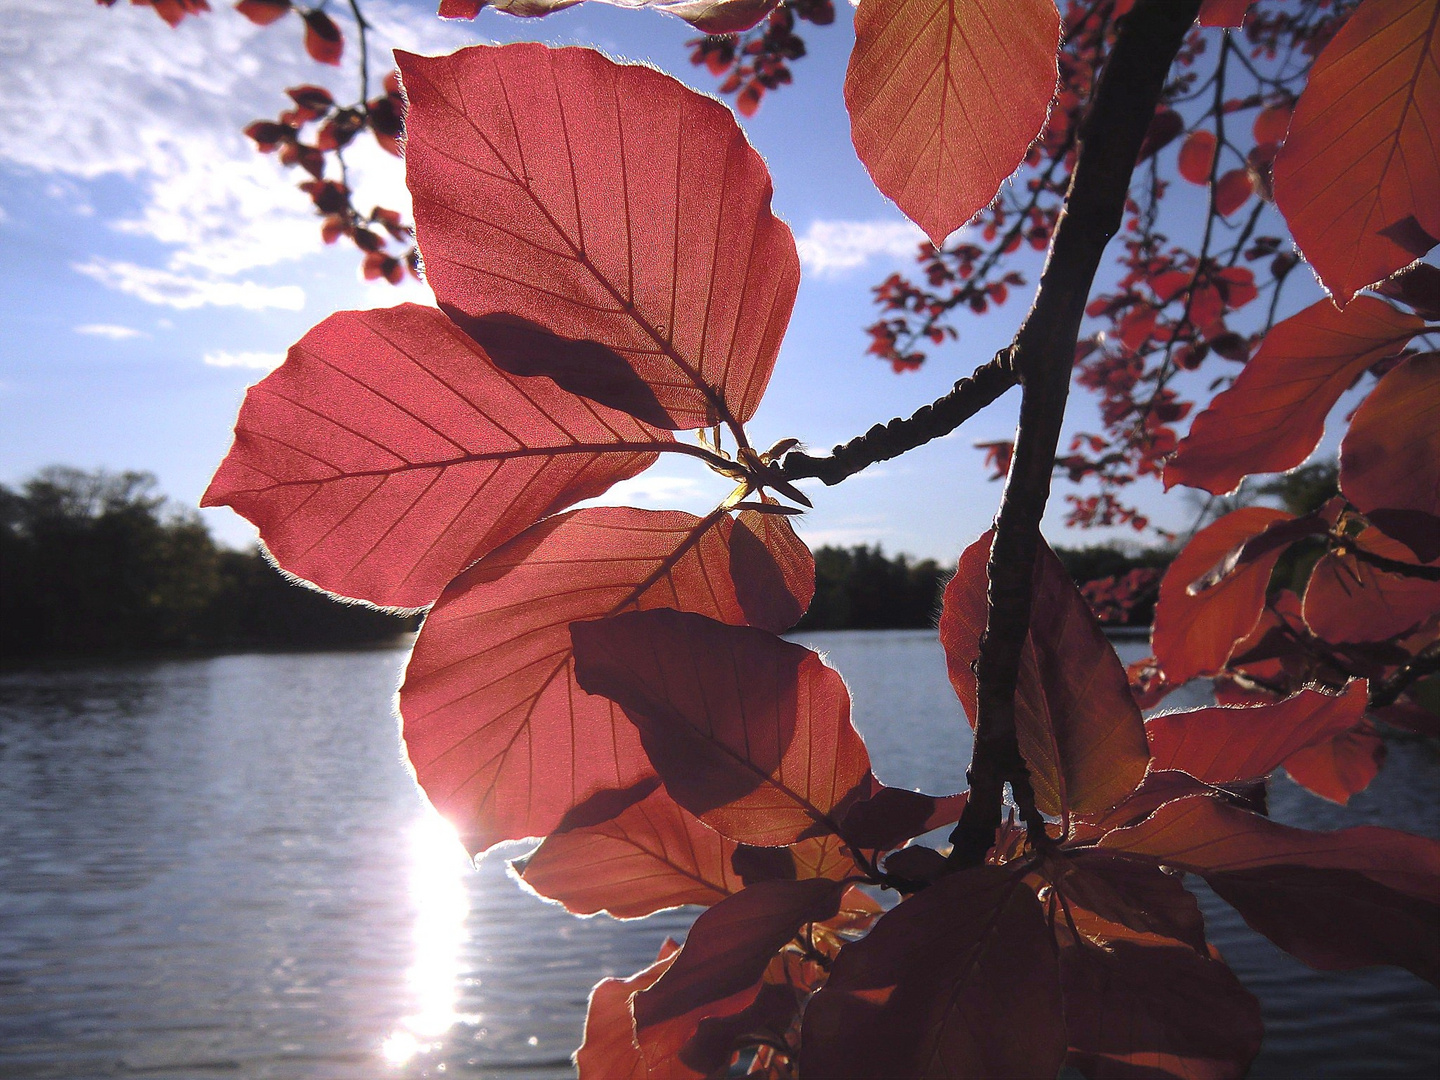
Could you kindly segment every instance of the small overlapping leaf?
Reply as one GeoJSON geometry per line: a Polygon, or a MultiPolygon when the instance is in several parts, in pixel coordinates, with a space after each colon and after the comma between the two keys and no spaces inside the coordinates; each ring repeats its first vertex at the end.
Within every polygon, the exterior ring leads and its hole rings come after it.
{"type": "Polygon", "coordinates": [[[1326,417],[1342,393],[1374,363],[1399,351],[1424,325],[1423,321],[1375,298],[1360,297],[1342,311],[1325,299],[1276,325],[1233,384],[1199,414],[1164,470],[1165,485],[1183,484],[1223,495],[1233,491],[1247,474],[1285,471],[1302,463],[1320,441],[1326,417]]]}
{"type": "Polygon", "coordinates": [[[452,581],[425,621],[410,662],[400,700],[407,749],[418,778],[433,803],[456,825],[470,850],[484,850],[498,841],[549,833],[569,809],[597,791],[626,787],[652,774],[635,730],[611,701],[586,695],[574,682],[570,624],[634,609],[678,607],[737,624],[746,620],[733,575],[759,574],[772,583],[785,578],[777,566],[762,574],[767,555],[746,528],[719,511],[703,518],[676,511],[592,507],[541,522],[452,581]],[[751,538],[739,559],[732,541],[737,531],[751,538]]]}
{"type": "Polygon", "coordinates": [[[1365,0],[1334,36],[1314,64],[1274,166],[1274,196],[1300,248],[1338,304],[1347,304],[1358,290],[1382,280],[1422,256],[1440,240],[1440,7],[1435,0],[1365,0]]]}
{"type": "Polygon", "coordinates": [[[1042,130],[1057,85],[1060,20],[1053,0],[861,0],[855,19],[856,39],[844,85],[856,151],[878,187],[938,245],[991,201],[1042,130]]]}
{"type": "MultiPolygon", "coordinates": [[[[1121,800],[1139,784],[1149,759],[1141,716],[1130,694],[1124,668],[1068,574],[1048,546],[1042,545],[1035,571],[1030,632],[1023,650],[1016,696],[1016,726],[1020,749],[1028,764],[1038,805],[1051,814],[1104,810],[1121,800]]],[[[989,533],[962,553],[957,573],[946,588],[940,626],[951,681],[973,726],[977,716],[977,683],[973,668],[987,616],[987,565],[991,538],[989,533]]]]}
{"type": "MultiPolygon", "coordinates": [[[[1386,375],[1357,410],[1340,449],[1340,484],[1343,494],[1364,513],[1411,511],[1433,520],[1440,515],[1440,353],[1429,353],[1408,359],[1386,375]]],[[[1389,528],[1390,522],[1378,517],[1375,522],[1397,539],[1407,542],[1407,537],[1389,528]]]]}
{"type": "Polygon", "coordinates": [[[1065,1055],[1064,1021],[1055,944],[1037,896],[1010,869],[981,866],[949,875],[884,915],[866,938],[843,947],[827,982],[805,1010],[800,1074],[834,1080],[870,1080],[884,1076],[929,1077],[975,1076],[1052,1077],[1058,1072],[1065,1055]],[[1026,1023],[1016,1024],[1013,1003],[1024,1002],[1026,1023]]]}
{"type": "Polygon", "coordinates": [[[771,186],[766,167],[723,105],[648,67],[616,64],[594,51],[524,44],[478,46],[436,59],[397,53],[408,102],[406,167],[426,276],[443,308],[479,340],[498,335],[509,343],[508,371],[553,375],[562,386],[679,429],[750,418],[768,381],[799,285],[798,256],[789,230],[770,210],[771,186]],[[575,349],[584,351],[590,362],[576,364],[575,349]]]}
{"type": "Polygon", "coordinates": [[[456,573],[543,517],[645,469],[671,435],[618,412],[576,397],[546,379],[523,379],[503,372],[438,310],[407,304],[392,309],[333,314],[293,346],[283,366],[249,390],[236,425],[235,443],[206,491],[202,506],[229,505],[258,526],[263,539],[280,566],[333,592],[383,605],[414,607],[431,603],[456,573]]]}
{"type": "Polygon", "coordinates": [[[672,801],[655,777],[631,789],[638,798],[617,815],[599,823],[570,826],[563,822],[523,864],[521,879],[541,895],[560,901],[571,913],[588,915],[603,911],[618,918],[634,918],[684,904],[712,905],[743,887],[742,878],[731,863],[738,845],[708,828],[672,801]]]}
{"type": "Polygon", "coordinates": [[[606,978],[592,989],[587,1010],[583,1041],[574,1058],[581,1080],[647,1080],[646,1064],[635,1038],[631,1001],[634,994],[653,985],[674,961],[679,946],[668,939],[656,962],[627,979],[606,978]]]}
{"type": "Polygon", "coordinates": [[[1201,530],[1175,559],[1162,580],[1151,645],[1168,682],[1177,686],[1198,675],[1214,673],[1222,668],[1238,642],[1246,638],[1261,619],[1270,573],[1285,548],[1277,546],[1230,570],[1208,587],[1190,591],[1236,549],[1278,523],[1293,520],[1286,512],[1262,507],[1246,507],[1231,513],[1201,530]]]}
{"type": "Polygon", "coordinates": [[[811,651],[760,630],[725,625],[703,616],[657,609],[572,626],[578,685],[618,703],[638,729],[647,755],[674,800],[716,830],[739,842],[763,846],[785,846],[808,836],[839,832],[839,822],[855,801],[869,793],[871,781],[867,751],[849,719],[849,695],[840,676],[811,651]]]}
{"type": "Polygon", "coordinates": [[[1382,569],[1352,551],[1333,551],[1323,554],[1313,568],[1303,596],[1304,623],[1319,637],[1330,642],[1379,642],[1403,635],[1421,623],[1440,615],[1440,582],[1404,574],[1403,568],[1410,565],[1418,574],[1422,568],[1414,564],[1409,548],[1371,527],[1353,540],[1359,552],[1394,561],[1396,570],[1382,569]]]}
{"type": "Polygon", "coordinates": [[[1151,770],[1180,770],[1213,785],[1266,776],[1301,750],[1349,731],[1362,721],[1367,701],[1367,688],[1363,679],[1350,684],[1342,695],[1332,695],[1306,689],[1276,704],[1237,708],[1213,707],[1152,717],[1145,723],[1152,754],[1151,770]]]}
{"type": "Polygon", "coordinates": [[[1109,833],[1101,841],[1101,848],[1150,857],[1173,867],[1198,873],[1257,930],[1312,966],[1340,969],[1375,964],[1396,964],[1434,982],[1440,981],[1440,842],[1382,828],[1363,826],[1332,832],[1312,832],[1281,825],[1203,795],[1171,801],[1138,825],[1109,833]]]}
{"type": "Polygon", "coordinates": [[[836,915],[845,886],[826,879],[799,881],[769,881],[750,886],[701,913],[688,934],[684,946],[663,976],[650,988],[635,995],[633,1011],[642,1050],[646,1047],[647,1030],[685,1017],[697,1022],[709,1007],[756,986],[775,955],[805,923],[823,921],[836,915]]]}
{"type": "Polygon", "coordinates": [[[1386,744],[1367,720],[1350,731],[1341,732],[1299,750],[1286,759],[1284,767],[1291,779],[1313,793],[1341,805],[1347,804],[1350,797],[1366,788],[1378,773],[1387,753],[1386,744]]]}

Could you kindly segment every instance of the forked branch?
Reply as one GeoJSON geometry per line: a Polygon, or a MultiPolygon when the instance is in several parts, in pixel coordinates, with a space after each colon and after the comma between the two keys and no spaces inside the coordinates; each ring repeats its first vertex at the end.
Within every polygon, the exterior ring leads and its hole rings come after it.
{"type": "Polygon", "coordinates": [[[1027,771],[1017,743],[1014,700],[1022,651],[1030,623],[1033,570],[1063,421],[1077,339],[1094,276],[1105,247],[1120,228],[1133,168],[1172,62],[1198,12],[1199,0],[1141,0],[1123,23],[1083,126],[1074,172],[1034,302],[1009,355],[1023,392],[1015,450],[997,520],[989,565],[989,609],[977,666],[978,713],[968,806],[954,833],[953,865],[960,867],[981,863],[1001,822],[1004,783],[1009,783],[1035,842],[1044,842],[1044,821],[1035,807],[1027,771]]]}

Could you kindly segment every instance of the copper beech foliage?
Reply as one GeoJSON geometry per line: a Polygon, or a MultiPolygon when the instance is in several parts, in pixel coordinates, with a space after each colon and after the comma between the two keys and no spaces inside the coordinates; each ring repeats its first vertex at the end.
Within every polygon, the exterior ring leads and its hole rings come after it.
{"type": "MultiPolygon", "coordinates": [[[[1279,324],[1170,460],[1166,481],[1226,492],[1250,471],[1293,467],[1315,447],[1327,411],[1358,376],[1380,374],[1342,442],[1337,496],[1309,514],[1247,506],[1192,538],[1161,581],[1151,659],[1128,676],[1083,597],[1042,540],[1033,566],[1015,566],[1026,601],[1011,708],[1022,817],[983,823],[995,842],[973,858],[923,841],[984,802],[889,787],[875,776],[841,676],[812,651],[783,639],[814,595],[814,562],[789,521],[808,501],[786,474],[792,439],[760,452],[744,428],[763,396],[799,284],[794,239],[770,208],[770,176],[727,109],[664,75],[583,49],[517,44],[430,58],[398,53],[417,241],[437,304],[331,315],[246,395],[233,446],[204,499],[245,513],[282,567],[336,593],[380,605],[429,609],[399,695],[406,747],[422,788],[476,854],[508,839],[544,838],[516,867],[529,887],[576,913],[635,918],[684,903],[703,907],[683,945],[666,942],[653,966],[594,988],[577,1061],[582,1078],[1054,1076],[1067,1063],[1090,1077],[1240,1077],[1261,1044],[1259,1007],[1214,950],[1183,874],[1200,876],[1261,935],[1322,970],[1391,963],[1440,984],[1440,843],[1385,828],[1300,831],[1266,817],[1264,779],[1281,767],[1316,792],[1341,802],[1376,774],[1380,724],[1434,730],[1433,682],[1440,665],[1440,357],[1410,345],[1440,312],[1435,270],[1412,267],[1365,297],[1434,212],[1413,130],[1433,121],[1437,96],[1421,88],[1407,109],[1376,108],[1367,133],[1401,148],[1410,189],[1357,148],[1354,183],[1373,195],[1339,266],[1295,224],[1302,250],[1335,295],[1279,324]],[[618,507],[571,509],[669,453],[686,454],[737,483],[732,496],[706,516],[618,507]],[[1197,675],[1216,678],[1219,705],[1144,719],[1140,707],[1197,675]]],[[[978,212],[981,232],[1003,228],[1002,181],[1025,162],[1043,172],[1019,233],[1043,248],[1060,220],[1057,181],[1074,166],[1099,58],[1157,3],[1095,3],[1057,23],[1049,1],[862,2],[847,91],[861,155],[878,183],[937,240],[978,212]]],[[[1211,254],[1160,253],[1145,240],[1126,243],[1137,276],[1098,305],[1124,328],[1099,351],[1218,347],[1226,313],[1258,297],[1251,272],[1211,254]]],[[[1257,40],[1315,45],[1321,90],[1366,111],[1377,39],[1426,75],[1440,6],[1365,0],[1350,23],[1265,22],[1257,40]]],[[[995,645],[995,564],[1008,517],[965,550],[945,594],[939,632],[959,706],[982,731],[991,723],[976,665],[995,645]]],[[[1324,167],[1338,188],[1351,181],[1338,156],[1288,150],[1287,127],[1323,139],[1334,112],[1263,92],[1255,136],[1293,156],[1292,194],[1324,167]]],[[[1181,175],[1210,186],[1212,211],[1238,210],[1270,176],[1257,167],[1222,191],[1223,107],[1182,145],[1181,175]]],[[[739,28],[773,12],[769,3],[688,0],[661,6],[707,30],[739,28]]],[[[931,248],[939,277],[959,258],[995,300],[997,259],[931,248]]],[[[1167,86],[1141,157],[1181,135],[1167,86]]],[[[1247,5],[1213,1],[1188,7],[1205,26],[1236,26],[1247,5]]],[[[292,7],[246,0],[252,19],[277,19],[292,7]]],[[[482,3],[446,0],[443,14],[473,18],[482,3]]],[[[515,2],[501,8],[536,15],[567,4],[515,2]]]]}

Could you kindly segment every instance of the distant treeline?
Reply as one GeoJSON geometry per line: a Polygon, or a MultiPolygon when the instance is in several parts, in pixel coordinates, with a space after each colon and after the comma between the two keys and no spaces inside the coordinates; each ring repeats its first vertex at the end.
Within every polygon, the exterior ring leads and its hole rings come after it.
{"type": "MultiPolygon", "coordinates": [[[[915,561],[906,555],[886,556],[880,546],[822,547],[816,551],[816,594],[809,610],[798,626],[802,629],[864,629],[927,628],[936,625],[943,589],[954,569],[930,559],[915,561]]],[[[1166,568],[1174,554],[1157,548],[1133,553],[1110,547],[1096,546],[1082,548],[1056,548],[1057,554],[1078,585],[1113,578],[1119,580],[1134,569],[1166,568]]],[[[1153,611],[1153,596],[1128,611],[1130,625],[1147,625],[1153,611]]]]}
{"type": "MultiPolygon", "coordinates": [[[[218,545],[195,513],[177,508],[158,492],[155,476],[139,472],[107,473],[52,466],[23,484],[17,492],[0,484],[0,658],[17,659],[51,655],[95,655],[163,650],[344,647],[380,642],[417,627],[419,621],[337,601],[289,580],[257,551],[239,552],[218,545]]],[[[903,555],[887,556],[879,545],[823,548],[816,551],[816,593],[800,629],[933,628],[952,567],[903,555]]],[[[1107,546],[1056,550],[1078,584],[1113,578],[1118,582],[1136,568],[1165,567],[1171,556],[1159,550],[1130,554],[1107,546]]],[[[1151,605],[1142,604],[1124,611],[1130,624],[1148,624],[1151,605]]]]}
{"type": "Polygon", "coordinates": [[[0,484],[0,657],[11,659],[62,654],[106,654],[161,650],[351,646],[381,641],[415,626],[417,622],[356,605],[343,604],[288,580],[256,551],[240,552],[218,546],[196,514],[176,509],[157,490],[151,474],[92,472],[54,466],[39,473],[15,491],[0,484]]]}

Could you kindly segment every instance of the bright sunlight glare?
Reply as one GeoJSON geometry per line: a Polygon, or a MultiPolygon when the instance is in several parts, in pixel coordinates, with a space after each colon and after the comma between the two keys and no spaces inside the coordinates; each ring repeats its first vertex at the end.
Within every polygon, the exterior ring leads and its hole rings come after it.
{"type": "Polygon", "coordinates": [[[465,939],[469,904],[465,880],[471,864],[454,827],[428,807],[409,829],[410,890],[416,912],[413,936],[415,951],[408,977],[416,1012],[403,1017],[381,1046],[381,1055],[389,1064],[399,1067],[427,1050],[456,1023],[466,1019],[455,1011],[459,987],[461,949],[465,939]]]}

